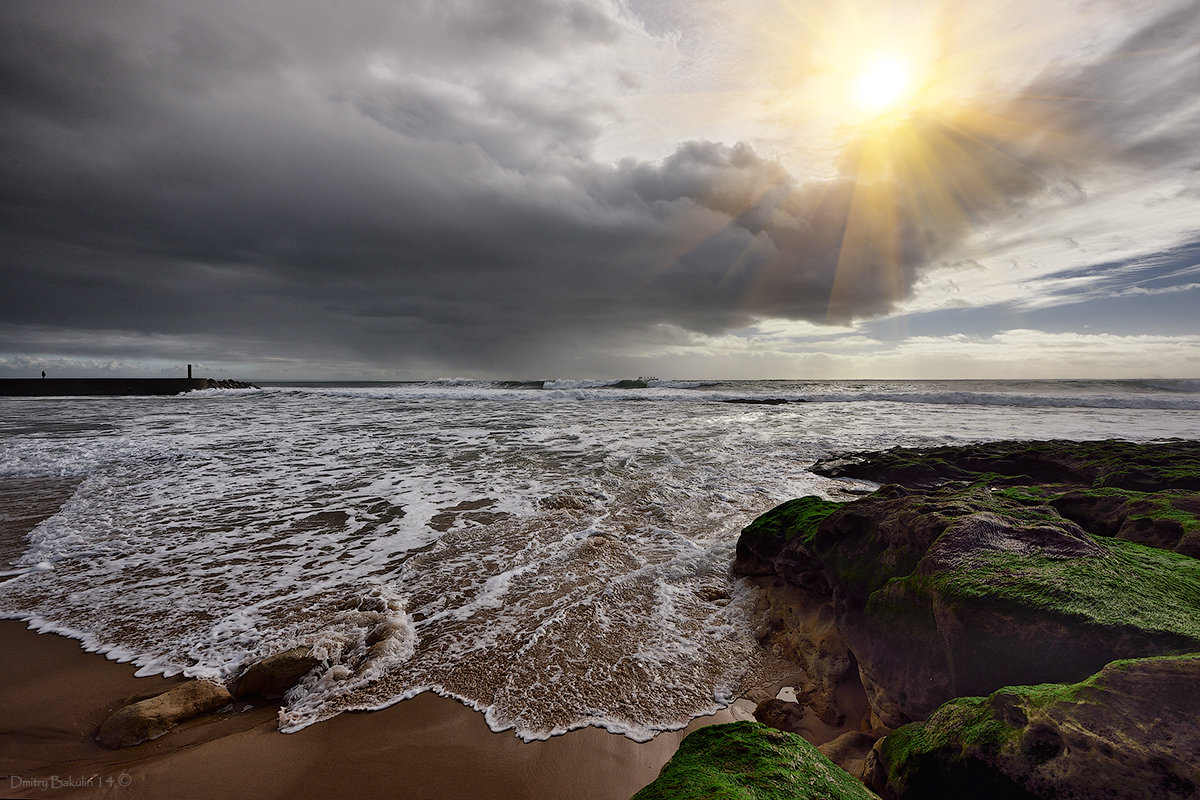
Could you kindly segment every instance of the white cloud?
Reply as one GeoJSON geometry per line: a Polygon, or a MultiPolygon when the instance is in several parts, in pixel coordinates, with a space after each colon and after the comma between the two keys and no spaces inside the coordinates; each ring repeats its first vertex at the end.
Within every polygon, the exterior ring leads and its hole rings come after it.
{"type": "Polygon", "coordinates": [[[799,350],[788,336],[714,337],[691,335],[684,342],[642,354],[636,364],[654,374],[686,377],[806,377],[818,379],[940,379],[963,378],[986,379],[1017,378],[1073,379],[1096,378],[1179,378],[1200,375],[1200,334],[1189,336],[1138,335],[1126,336],[1098,333],[1052,333],[1029,329],[1013,329],[986,336],[957,334],[941,337],[914,336],[889,343],[856,334],[814,342],[799,350]]]}

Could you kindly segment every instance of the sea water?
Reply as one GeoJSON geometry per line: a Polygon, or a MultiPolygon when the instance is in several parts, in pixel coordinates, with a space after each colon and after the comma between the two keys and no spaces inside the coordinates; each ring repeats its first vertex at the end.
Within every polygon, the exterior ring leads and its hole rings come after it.
{"type": "Polygon", "coordinates": [[[1003,439],[1200,438],[1200,381],[852,382],[744,382],[647,380],[278,385],[247,391],[214,390],[164,398],[8,398],[0,400],[0,496],[11,517],[40,486],[66,502],[19,541],[0,542],[0,615],[80,639],[87,648],[140,666],[140,674],[179,674],[227,681],[253,660],[298,645],[314,646],[324,662],[286,696],[279,727],[290,732],[344,711],[378,709],[428,690],[454,697],[484,712],[490,727],[534,740],[591,724],[641,740],[718,709],[780,670],[756,642],[755,589],[729,575],[738,531],[754,517],[786,499],[811,494],[846,500],[862,487],[809,472],[815,459],[843,451],[1003,439]],[[725,401],[787,399],[776,406],[725,401]]]}

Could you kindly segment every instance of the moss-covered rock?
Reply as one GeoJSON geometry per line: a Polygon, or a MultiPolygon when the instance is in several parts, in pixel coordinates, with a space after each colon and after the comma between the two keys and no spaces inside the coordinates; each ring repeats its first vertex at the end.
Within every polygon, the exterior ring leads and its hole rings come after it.
{"type": "Polygon", "coordinates": [[[745,721],[704,727],[686,736],[673,758],[662,768],[658,778],[635,795],[634,800],[795,800],[868,800],[877,796],[797,735],[779,731],[758,723],[745,721]]]}
{"type": "Polygon", "coordinates": [[[895,448],[882,452],[845,454],[819,461],[811,468],[816,473],[832,477],[849,477],[922,488],[950,481],[975,482],[983,478],[1008,484],[1065,484],[1088,487],[1113,487],[1137,491],[1180,490],[1200,490],[1200,442],[1179,440],[1138,443],[1116,440],[1090,441],[1052,441],[1003,441],[967,445],[924,448],[895,448]]]}
{"type": "Polygon", "coordinates": [[[1047,501],[1065,517],[1073,520],[1094,535],[1115,537],[1158,548],[1171,550],[1200,558],[1200,494],[1181,490],[1145,492],[1111,488],[1096,489],[1074,489],[1067,491],[1048,491],[1047,501]]]}
{"type": "Polygon", "coordinates": [[[792,703],[775,708],[770,701],[759,705],[765,722],[783,730],[801,730],[796,723],[803,715],[803,707],[810,708],[825,725],[841,726],[849,712],[856,718],[864,713],[860,707],[846,707],[837,690],[854,672],[854,660],[837,628],[831,586],[808,546],[822,521],[845,504],[810,496],[786,502],[760,516],[742,531],[733,568],[735,574],[752,577],[776,576],[771,582],[758,581],[764,590],[764,616],[759,633],[761,642],[781,657],[802,668],[809,682],[800,704],[792,703]]]}
{"type": "MultiPolygon", "coordinates": [[[[742,531],[737,543],[733,570],[735,574],[747,576],[777,574],[797,585],[804,585],[808,579],[807,570],[813,560],[807,548],[821,522],[844,505],[813,496],[807,496],[788,501],[761,515],[742,531]]],[[[819,583],[816,588],[825,592],[828,588],[819,583]]]]}
{"type": "Polygon", "coordinates": [[[1005,685],[1079,680],[1115,659],[1200,650],[1200,560],[1127,542],[1094,538],[1047,506],[1014,508],[1005,500],[970,489],[862,502],[850,520],[832,514],[814,538],[813,548],[845,599],[839,625],[855,657],[874,712],[889,726],[922,718],[951,697],[985,694],[1005,685]],[[875,521],[875,531],[856,537],[848,533],[864,515],[875,521]]]}
{"type": "Polygon", "coordinates": [[[1117,661],[1080,683],[1006,687],[986,697],[959,698],[941,706],[928,720],[899,728],[876,747],[875,787],[887,798],[969,797],[994,798],[1106,798],[1112,800],[1140,800],[1144,798],[1194,798],[1200,795],[1200,734],[1195,723],[1200,716],[1200,654],[1180,657],[1117,661]]]}
{"type": "Polygon", "coordinates": [[[952,697],[986,694],[1002,686],[1080,680],[1112,660],[1200,650],[1200,560],[1119,540],[1094,537],[1049,505],[980,486],[960,486],[921,491],[892,486],[831,512],[810,534],[785,540],[772,561],[778,574],[809,589],[823,585],[834,596],[837,628],[854,657],[876,721],[890,727],[923,718],[952,697]]]}
{"type": "Polygon", "coordinates": [[[888,451],[845,455],[818,462],[812,470],[824,475],[863,478],[921,489],[954,482],[995,487],[1011,499],[1036,505],[1049,504],[1093,535],[1115,537],[1200,558],[1200,446],[1200,442],[1177,440],[1143,443],[1109,440],[1090,442],[999,442],[936,448],[894,448],[888,451]]]}
{"type": "Polygon", "coordinates": [[[1090,442],[999,442],[936,448],[896,448],[887,451],[845,455],[818,462],[812,469],[821,474],[899,483],[914,488],[927,488],[951,481],[998,487],[1011,498],[1037,504],[1049,503],[1093,535],[1111,536],[1200,558],[1200,442],[1177,440],[1143,443],[1107,440],[1090,442]]]}
{"type": "Polygon", "coordinates": [[[769,512],[742,532],[735,572],[774,576],[759,582],[795,587],[796,597],[832,615],[847,662],[857,667],[876,724],[899,729],[877,746],[865,769],[874,787],[890,798],[961,796],[989,798],[1200,797],[1200,735],[1194,733],[1200,707],[1200,442],[1003,442],[952,448],[900,449],[821,464],[814,471],[887,482],[873,495],[841,506],[806,497],[769,512]]]}

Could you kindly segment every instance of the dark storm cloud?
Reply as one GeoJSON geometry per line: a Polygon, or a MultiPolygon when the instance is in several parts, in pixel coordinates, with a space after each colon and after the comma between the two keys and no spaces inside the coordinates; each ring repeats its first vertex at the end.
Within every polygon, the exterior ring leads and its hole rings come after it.
{"type": "MultiPolygon", "coordinates": [[[[874,211],[893,221],[894,246],[846,251],[872,233],[849,230],[858,174],[827,182],[802,182],[749,147],[690,141],[661,163],[601,164],[587,157],[591,143],[613,114],[584,65],[570,82],[538,78],[547,68],[641,34],[605,4],[554,1],[362,3],[352,10],[321,3],[172,5],[124,1],[110,3],[7,3],[0,7],[0,265],[5,287],[0,303],[0,352],[188,357],[199,346],[247,361],[294,358],[418,368],[517,371],[561,363],[555,355],[627,347],[665,326],[716,335],[770,317],[837,322],[885,313],[909,293],[922,268],[954,244],[963,231],[924,219],[919,209],[874,204],[874,211]]],[[[1006,199],[1038,191],[1039,181],[992,169],[1006,199]]],[[[1074,86],[1109,78],[1069,75],[1074,86]]],[[[1107,117],[1085,121],[1094,128],[1117,123],[1107,117]]],[[[956,147],[970,152],[974,140],[958,137],[956,147]]],[[[981,212],[998,205],[982,197],[981,212]]]]}

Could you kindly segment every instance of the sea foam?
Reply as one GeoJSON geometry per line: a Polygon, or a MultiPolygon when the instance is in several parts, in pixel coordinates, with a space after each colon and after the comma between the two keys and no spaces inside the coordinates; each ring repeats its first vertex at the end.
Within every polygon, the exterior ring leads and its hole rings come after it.
{"type": "Polygon", "coordinates": [[[0,406],[0,477],[68,480],[70,499],[2,554],[0,614],[79,639],[90,649],[139,665],[139,671],[230,680],[251,661],[302,644],[317,648],[324,661],[285,698],[279,724],[288,732],[349,709],[377,709],[427,690],[450,696],[484,712],[489,725],[532,740],[591,724],[641,740],[715,710],[782,669],[758,646],[754,619],[755,591],[728,574],[738,531],[762,511],[795,496],[849,497],[844,484],[807,471],[813,460],[840,451],[1006,438],[1200,438],[1200,419],[1189,384],[988,384],[648,381],[646,388],[452,381],[368,386],[265,387],[261,392],[153,398],[11,400],[0,406]],[[721,403],[722,398],[781,397],[809,402],[764,406],[721,403]]]}

